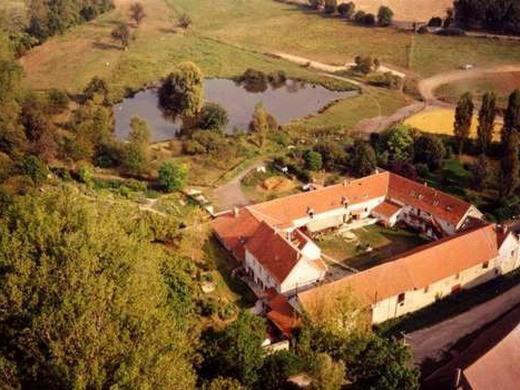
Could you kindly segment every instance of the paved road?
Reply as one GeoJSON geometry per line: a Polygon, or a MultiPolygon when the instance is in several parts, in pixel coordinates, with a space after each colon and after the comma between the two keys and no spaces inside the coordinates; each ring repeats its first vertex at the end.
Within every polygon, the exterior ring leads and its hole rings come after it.
{"type": "Polygon", "coordinates": [[[457,316],[425,329],[414,332],[407,335],[407,340],[411,346],[413,353],[415,363],[419,365],[423,361],[428,358],[435,359],[442,357],[442,353],[449,350],[455,343],[463,337],[476,331],[499,317],[520,303],[520,286],[519,284],[506,292],[457,316]]]}
{"type": "Polygon", "coordinates": [[[257,169],[259,167],[265,165],[265,162],[258,162],[238,175],[228,182],[218,187],[212,191],[212,195],[211,197],[217,204],[219,210],[230,210],[236,207],[242,207],[250,204],[250,200],[246,197],[241,188],[241,180],[250,172],[257,169]]]}

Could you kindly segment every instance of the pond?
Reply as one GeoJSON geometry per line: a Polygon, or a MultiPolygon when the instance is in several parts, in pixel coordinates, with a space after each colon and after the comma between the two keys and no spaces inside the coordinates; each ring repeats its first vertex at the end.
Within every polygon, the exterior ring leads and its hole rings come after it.
{"type": "MultiPolygon", "coordinates": [[[[348,98],[358,95],[357,91],[338,92],[329,90],[319,85],[308,84],[294,80],[289,80],[280,86],[266,85],[259,90],[242,85],[227,79],[206,79],[204,85],[205,101],[219,104],[228,112],[229,122],[226,132],[230,133],[247,130],[255,106],[258,102],[262,102],[267,111],[275,117],[279,124],[286,124],[296,119],[305,117],[316,112],[335,100],[348,98]]],[[[130,127],[131,117],[138,116],[147,121],[151,131],[153,142],[159,142],[174,138],[182,127],[182,120],[178,118],[173,120],[164,114],[158,102],[158,89],[147,89],[130,97],[114,107],[116,127],[115,132],[117,139],[127,139],[130,127]]]]}

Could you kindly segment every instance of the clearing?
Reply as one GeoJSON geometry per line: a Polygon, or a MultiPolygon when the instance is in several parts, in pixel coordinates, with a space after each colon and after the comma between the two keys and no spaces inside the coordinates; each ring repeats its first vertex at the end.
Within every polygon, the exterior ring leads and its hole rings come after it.
{"type": "Polygon", "coordinates": [[[405,252],[428,242],[415,233],[402,229],[390,229],[376,224],[357,229],[352,230],[346,233],[342,234],[337,230],[324,234],[320,234],[316,235],[315,240],[316,244],[321,248],[324,254],[358,270],[364,270],[384,263],[399,254],[405,252]]]}
{"type": "MultiPolygon", "coordinates": [[[[404,123],[427,133],[438,134],[453,136],[454,134],[454,124],[455,116],[454,109],[448,108],[429,108],[406,119],[404,123]]],[[[476,138],[477,133],[478,117],[475,113],[472,123],[470,138],[476,138]]],[[[501,121],[498,119],[495,125],[494,140],[499,140],[500,136],[500,132],[502,125],[501,121]]]]}

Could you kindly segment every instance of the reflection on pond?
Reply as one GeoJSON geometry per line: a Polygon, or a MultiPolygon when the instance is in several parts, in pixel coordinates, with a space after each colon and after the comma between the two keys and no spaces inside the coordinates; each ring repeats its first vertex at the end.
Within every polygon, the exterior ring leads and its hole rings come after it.
{"type": "MultiPolygon", "coordinates": [[[[260,85],[253,85],[253,83],[239,84],[227,79],[206,79],[204,85],[205,101],[219,104],[228,112],[229,122],[226,132],[231,133],[235,131],[246,131],[256,104],[262,102],[266,110],[274,116],[281,125],[317,112],[323,107],[333,101],[358,95],[356,91],[342,92],[332,91],[318,85],[307,84],[296,80],[291,80],[275,85],[271,83],[260,85]]],[[[156,142],[171,139],[182,129],[182,122],[180,118],[173,119],[162,111],[159,105],[157,89],[148,89],[126,99],[121,103],[115,106],[116,136],[121,139],[125,139],[129,133],[130,121],[133,116],[138,116],[147,121],[152,134],[152,140],[156,142]]]]}

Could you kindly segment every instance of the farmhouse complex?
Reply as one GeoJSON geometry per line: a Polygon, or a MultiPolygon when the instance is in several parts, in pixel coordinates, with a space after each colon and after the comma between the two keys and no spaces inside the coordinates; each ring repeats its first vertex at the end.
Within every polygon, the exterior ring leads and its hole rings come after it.
{"type": "MultiPolygon", "coordinates": [[[[240,264],[257,292],[265,291],[269,296],[280,295],[297,310],[312,311],[322,300],[331,298],[348,290],[369,309],[374,324],[420,309],[443,297],[484,282],[520,266],[519,240],[516,234],[501,226],[487,223],[478,209],[466,202],[430,187],[388,172],[380,172],[367,177],[226,212],[214,220],[213,225],[217,238],[240,264]],[[330,272],[340,266],[336,260],[325,254],[313,238],[325,231],[347,232],[377,223],[388,228],[405,228],[428,240],[427,243],[390,257],[362,271],[343,266],[344,273],[330,272]]],[[[366,253],[370,258],[370,247],[366,253]]]]}

